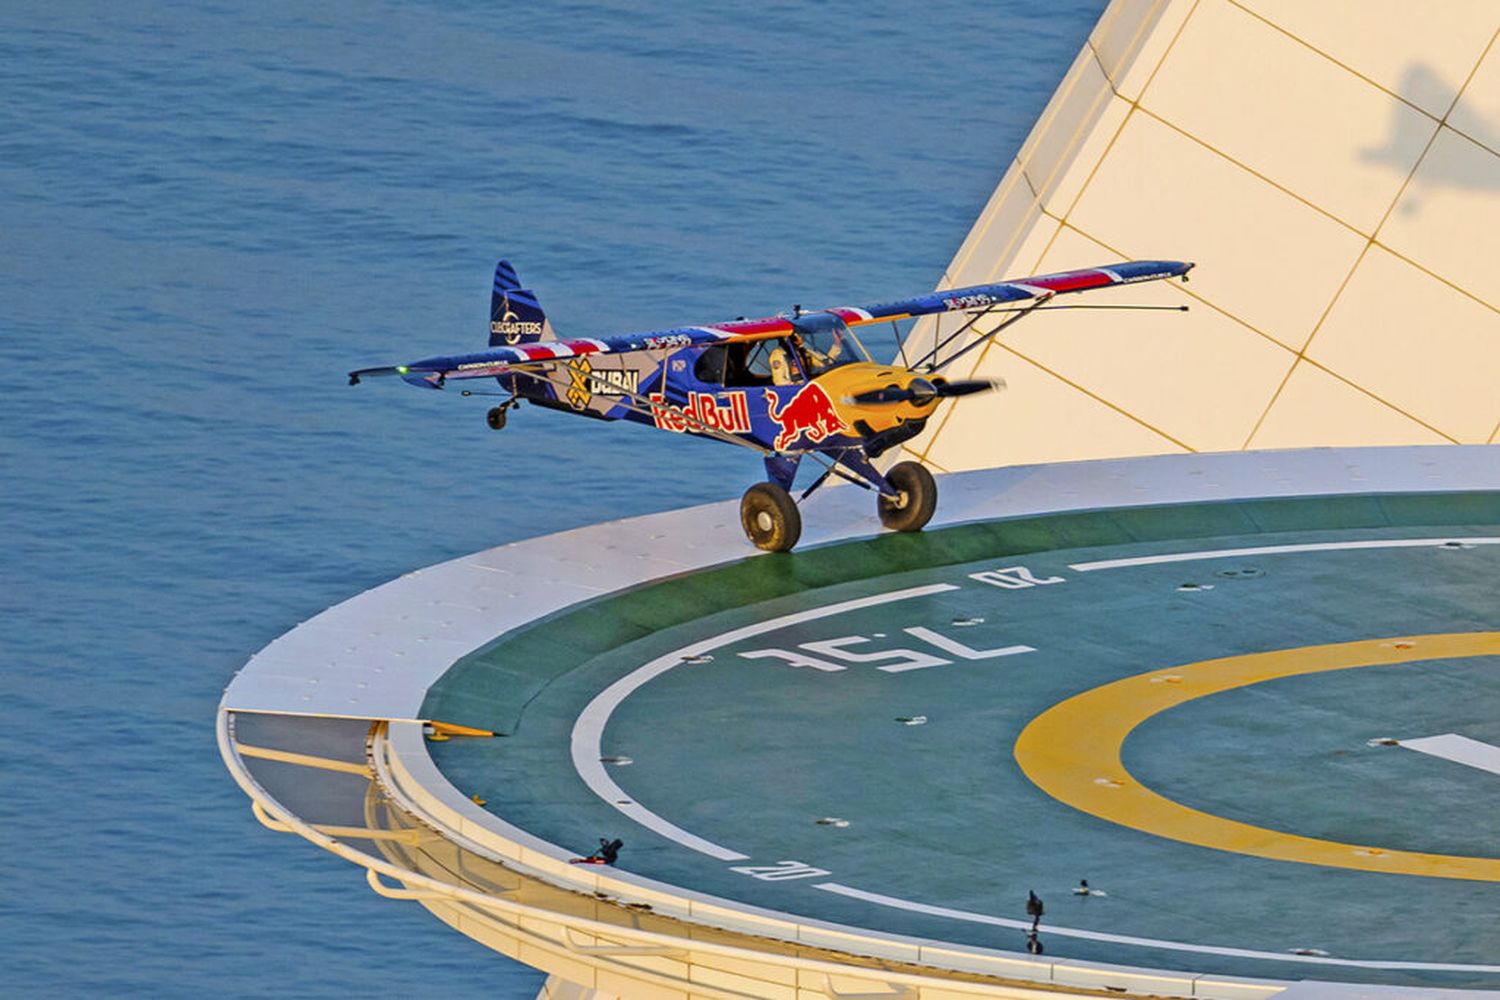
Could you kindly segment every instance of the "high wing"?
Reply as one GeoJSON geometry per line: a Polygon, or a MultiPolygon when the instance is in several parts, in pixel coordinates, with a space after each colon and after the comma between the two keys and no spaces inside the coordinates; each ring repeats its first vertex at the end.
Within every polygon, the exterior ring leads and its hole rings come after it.
{"type": "Polygon", "coordinates": [[[998,283],[935,291],[924,295],[861,309],[835,309],[850,325],[898,320],[951,311],[972,311],[1003,303],[1050,297],[1055,295],[1182,276],[1194,267],[1194,263],[1174,261],[1133,261],[1114,265],[1035,276],[998,283]],[[867,314],[868,318],[854,318],[846,313],[867,314]]]}
{"type": "MultiPolygon", "coordinates": [[[[794,332],[793,321],[784,315],[596,339],[592,338],[536,342],[469,353],[428,358],[405,365],[362,369],[349,373],[350,384],[356,384],[365,376],[396,375],[414,385],[441,389],[447,380],[495,377],[525,366],[588,355],[676,349],[732,341],[770,339],[794,332]]],[[[1050,298],[1055,295],[1182,276],[1193,267],[1192,263],[1173,261],[1134,261],[1119,264],[938,291],[868,307],[837,307],[827,310],[851,326],[899,320],[944,312],[972,312],[986,310],[1003,303],[1050,298]]]]}

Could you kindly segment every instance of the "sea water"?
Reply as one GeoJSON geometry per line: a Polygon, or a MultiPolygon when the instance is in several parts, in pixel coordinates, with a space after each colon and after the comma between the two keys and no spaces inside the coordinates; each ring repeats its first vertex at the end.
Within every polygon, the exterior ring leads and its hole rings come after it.
{"type": "Polygon", "coordinates": [[[524,408],[498,436],[483,425],[484,401],[386,383],[346,387],[347,369],[484,346],[492,262],[508,255],[564,336],[605,334],[915,294],[933,286],[1100,13],[1104,0],[965,3],[357,2],[307,4],[10,2],[0,5],[0,757],[0,994],[338,997],[374,993],[529,998],[542,978],[448,929],[416,905],[376,898],[349,864],[257,824],[214,747],[214,707],[234,671],[262,645],[327,606],[413,568],[519,538],[608,519],[734,496],[763,474],[753,452],[524,408]]]}

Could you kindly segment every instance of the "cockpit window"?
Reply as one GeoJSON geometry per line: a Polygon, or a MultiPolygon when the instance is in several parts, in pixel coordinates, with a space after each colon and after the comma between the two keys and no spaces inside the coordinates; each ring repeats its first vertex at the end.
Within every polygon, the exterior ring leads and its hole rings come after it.
{"type": "Polygon", "coordinates": [[[790,337],[714,345],[703,350],[694,363],[693,374],[700,382],[731,387],[746,387],[796,384],[845,364],[870,361],[869,355],[841,318],[833,313],[821,312],[800,316],[791,321],[795,331],[790,337]]]}
{"type": "Polygon", "coordinates": [[[805,380],[793,347],[787,340],[774,339],[714,346],[704,351],[694,366],[694,374],[700,381],[732,387],[746,387],[793,384],[805,380]]]}
{"type": "Polygon", "coordinates": [[[761,380],[758,384],[788,385],[804,380],[796,359],[787,341],[778,339],[757,342],[749,346],[746,368],[761,380]]]}
{"type": "Polygon", "coordinates": [[[713,345],[702,351],[694,366],[694,375],[699,382],[722,385],[726,383],[726,359],[728,351],[728,345],[713,345]]]}
{"type": "Polygon", "coordinates": [[[853,362],[870,361],[869,356],[841,318],[833,313],[825,312],[801,316],[793,322],[797,335],[803,365],[809,376],[815,376],[839,366],[853,362]]]}

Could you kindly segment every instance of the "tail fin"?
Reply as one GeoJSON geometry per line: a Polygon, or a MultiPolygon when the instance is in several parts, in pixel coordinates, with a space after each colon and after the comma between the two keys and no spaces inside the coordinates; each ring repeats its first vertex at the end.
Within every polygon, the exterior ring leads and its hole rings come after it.
{"type": "Polygon", "coordinates": [[[491,299],[490,346],[508,346],[535,341],[552,336],[551,328],[534,292],[521,287],[515,270],[507,260],[497,262],[491,299]]]}

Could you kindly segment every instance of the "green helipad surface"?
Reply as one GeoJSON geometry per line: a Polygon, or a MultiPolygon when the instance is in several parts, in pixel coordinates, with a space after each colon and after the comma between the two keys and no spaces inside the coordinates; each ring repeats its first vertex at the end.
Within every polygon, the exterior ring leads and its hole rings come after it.
{"type": "Polygon", "coordinates": [[[1289,500],[1060,515],[854,543],[711,570],[590,603],[510,634],[457,664],[430,692],[424,716],[502,731],[507,737],[433,745],[433,757],[455,787],[488,799],[488,809],[540,838],[587,853],[604,834],[624,839],[619,868],[728,900],[889,933],[1022,951],[1028,889],[1047,901],[1041,932],[1047,956],[1245,976],[1500,988],[1500,579],[1500,496],[1456,495],[1289,500]],[[1080,878],[1107,895],[1074,895],[1080,878]]]}

